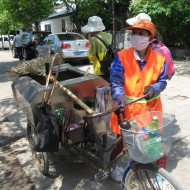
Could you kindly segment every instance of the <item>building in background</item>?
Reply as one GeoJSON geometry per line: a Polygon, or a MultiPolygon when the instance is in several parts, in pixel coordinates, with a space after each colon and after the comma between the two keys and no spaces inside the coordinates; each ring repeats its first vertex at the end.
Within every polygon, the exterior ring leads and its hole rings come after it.
{"type": "Polygon", "coordinates": [[[40,22],[40,28],[42,31],[46,31],[54,33],[63,32],[65,32],[74,31],[76,27],[75,26],[71,21],[70,19],[70,15],[75,9],[75,7],[73,7],[73,9],[68,10],[64,4],[62,4],[55,7],[55,12],[53,14],[49,15],[47,19],[44,19],[44,20],[40,22]]]}

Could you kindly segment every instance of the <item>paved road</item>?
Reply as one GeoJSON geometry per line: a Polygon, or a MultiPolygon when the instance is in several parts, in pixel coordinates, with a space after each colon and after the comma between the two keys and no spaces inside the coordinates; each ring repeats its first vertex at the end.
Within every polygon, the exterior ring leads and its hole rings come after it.
{"type": "MultiPolygon", "coordinates": [[[[18,64],[18,60],[11,58],[11,51],[0,51],[0,91],[1,89],[0,98],[0,153],[0,189],[5,190],[11,189],[42,190],[73,190],[92,189],[96,190],[103,189],[120,189],[120,185],[110,180],[109,178],[101,183],[95,182],[93,178],[95,171],[85,163],[77,163],[69,161],[61,161],[63,160],[56,161],[56,168],[58,172],[58,175],[48,178],[41,175],[33,161],[31,153],[29,150],[28,143],[26,139],[26,118],[22,111],[17,107],[15,106],[11,88],[12,79],[7,76],[6,71],[11,67],[18,64]]],[[[172,150],[169,155],[169,163],[167,169],[183,186],[185,190],[188,190],[190,186],[189,176],[190,160],[190,133],[189,129],[190,107],[190,91],[189,87],[190,79],[190,63],[185,61],[181,62],[176,62],[175,65],[177,69],[177,75],[169,82],[166,90],[162,94],[163,103],[165,112],[170,114],[174,114],[176,119],[174,127],[174,133],[172,150]]],[[[77,65],[77,67],[81,67],[85,70],[89,67],[87,66],[77,65]]]]}

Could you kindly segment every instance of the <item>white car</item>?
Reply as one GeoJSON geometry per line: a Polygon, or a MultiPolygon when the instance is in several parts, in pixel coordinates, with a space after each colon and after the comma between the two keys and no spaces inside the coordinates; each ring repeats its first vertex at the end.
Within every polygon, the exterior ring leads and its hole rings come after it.
{"type": "Polygon", "coordinates": [[[8,49],[10,48],[8,35],[3,35],[1,36],[0,34],[0,48],[3,49],[1,48],[8,49]]]}
{"type": "Polygon", "coordinates": [[[49,54],[51,54],[60,53],[60,54],[65,61],[78,61],[89,62],[88,57],[88,52],[90,44],[88,40],[83,36],[77,33],[69,32],[67,33],[57,33],[48,35],[37,47],[36,49],[38,56],[43,56],[49,54]]]}

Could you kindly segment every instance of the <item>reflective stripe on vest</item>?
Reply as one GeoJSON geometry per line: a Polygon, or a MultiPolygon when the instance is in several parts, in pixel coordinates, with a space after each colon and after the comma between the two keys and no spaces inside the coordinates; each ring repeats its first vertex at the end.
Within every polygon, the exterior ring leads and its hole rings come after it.
{"type": "MultiPolygon", "coordinates": [[[[147,104],[145,103],[147,103],[157,99],[160,98],[160,94],[148,100],[144,99],[141,100],[135,103],[147,104]]],[[[126,97],[126,102],[129,103],[129,102],[134,100],[138,98],[137,97],[127,96],[126,94],[125,99],[126,97]]]]}

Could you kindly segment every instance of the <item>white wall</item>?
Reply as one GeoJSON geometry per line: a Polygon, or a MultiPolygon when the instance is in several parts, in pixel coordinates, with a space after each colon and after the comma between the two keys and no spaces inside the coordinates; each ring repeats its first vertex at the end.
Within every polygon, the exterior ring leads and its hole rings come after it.
{"type": "Polygon", "coordinates": [[[66,17],[61,17],[53,19],[40,22],[40,26],[42,31],[46,30],[45,29],[45,25],[50,24],[51,26],[51,32],[54,33],[62,32],[62,20],[63,20],[67,21],[65,22],[66,24],[65,29],[66,27],[66,31],[73,30],[73,27],[71,23],[70,24],[69,16],[64,16],[66,17]]]}

